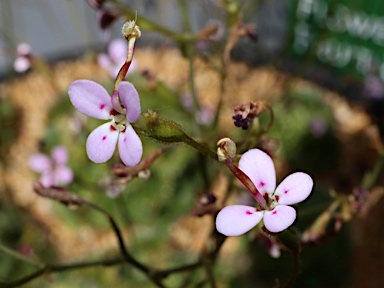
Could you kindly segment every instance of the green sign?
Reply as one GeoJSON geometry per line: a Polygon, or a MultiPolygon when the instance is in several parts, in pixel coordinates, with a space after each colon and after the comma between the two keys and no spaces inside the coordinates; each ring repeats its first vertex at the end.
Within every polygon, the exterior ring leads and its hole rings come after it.
{"type": "Polygon", "coordinates": [[[300,59],[306,59],[315,60],[316,64],[334,68],[343,73],[363,77],[369,72],[373,65],[377,68],[381,78],[384,79],[384,0],[295,0],[291,2],[291,15],[293,20],[292,33],[291,50],[295,56],[300,56],[300,59]]]}

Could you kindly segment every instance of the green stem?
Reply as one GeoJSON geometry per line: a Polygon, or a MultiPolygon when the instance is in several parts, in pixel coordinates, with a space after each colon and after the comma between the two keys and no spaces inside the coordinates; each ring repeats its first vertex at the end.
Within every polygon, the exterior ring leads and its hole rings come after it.
{"type": "Polygon", "coordinates": [[[183,43],[189,41],[195,37],[193,35],[182,33],[178,33],[154,22],[137,13],[137,12],[125,4],[118,0],[109,0],[109,2],[114,4],[117,7],[124,13],[125,17],[132,19],[137,15],[138,22],[140,27],[144,30],[146,30],[158,32],[168,37],[177,42],[183,43]]]}
{"type": "Polygon", "coordinates": [[[370,190],[374,184],[377,179],[379,175],[382,170],[384,163],[384,149],[379,151],[379,158],[375,164],[375,165],[372,171],[371,171],[364,176],[362,183],[363,188],[370,190]]]}
{"type": "Polygon", "coordinates": [[[40,267],[42,264],[38,262],[15,251],[7,247],[0,243],[0,251],[5,252],[3,253],[7,254],[12,257],[19,260],[32,265],[40,267]]]}
{"type": "Polygon", "coordinates": [[[294,252],[293,254],[292,252],[293,262],[293,270],[291,275],[288,281],[285,286],[287,288],[295,287],[294,286],[294,284],[296,280],[299,273],[299,254],[298,252],[294,252]]]}
{"type": "MultiPolygon", "coordinates": [[[[189,68],[189,85],[192,98],[193,102],[193,112],[195,113],[200,110],[200,106],[196,91],[195,84],[195,41],[191,40],[186,42],[185,45],[186,53],[188,58],[189,68]]],[[[191,35],[192,34],[187,3],[187,1],[183,0],[179,0],[179,4],[181,8],[182,17],[183,23],[183,29],[184,33],[191,35]]]]}
{"type": "Polygon", "coordinates": [[[183,139],[185,143],[191,146],[197,150],[201,153],[217,161],[218,160],[217,155],[216,153],[204,145],[196,141],[192,138],[185,134],[185,138],[183,139]]]}

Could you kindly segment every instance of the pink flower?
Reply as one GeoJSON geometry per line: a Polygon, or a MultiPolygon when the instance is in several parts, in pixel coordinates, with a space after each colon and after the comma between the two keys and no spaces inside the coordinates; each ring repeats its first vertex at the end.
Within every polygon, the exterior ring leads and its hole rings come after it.
{"type": "Polygon", "coordinates": [[[263,219],[265,227],[272,233],[280,232],[292,225],[296,217],[296,210],[289,205],[298,203],[306,199],[311,192],[313,185],[313,180],[308,174],[300,172],[293,173],[284,179],[276,189],[276,176],[273,162],[269,155],[258,149],[253,149],[243,154],[239,162],[239,167],[250,179],[266,201],[268,205],[268,209],[264,210],[246,205],[233,205],[225,207],[218,214],[216,220],[216,227],[219,232],[227,236],[236,236],[244,234],[254,227],[263,219]]]}
{"type": "Polygon", "coordinates": [[[17,47],[17,57],[14,62],[13,66],[15,71],[21,73],[26,72],[31,66],[31,57],[32,57],[30,44],[25,43],[20,43],[17,47]]]}
{"type": "Polygon", "coordinates": [[[104,88],[98,83],[88,80],[77,80],[70,85],[68,93],[71,101],[75,108],[83,114],[93,118],[104,120],[110,120],[110,122],[103,124],[91,132],[86,141],[86,149],[89,159],[96,163],[103,163],[109,160],[113,156],[117,143],[120,156],[123,163],[128,166],[134,166],[138,164],[142,156],[142,144],[140,139],[134,130],[130,123],[137,121],[140,115],[141,111],[140,101],[138,93],[134,86],[128,82],[121,82],[118,87],[118,93],[123,106],[118,109],[121,112],[116,111],[112,102],[112,98],[104,88]]]}
{"type": "Polygon", "coordinates": [[[40,180],[43,186],[48,187],[55,185],[67,185],[71,183],[73,179],[73,173],[71,169],[66,166],[68,159],[68,152],[66,148],[62,146],[58,146],[53,149],[51,153],[52,159],[45,154],[41,153],[37,153],[31,156],[29,160],[29,164],[32,170],[42,174],[40,180]]]}
{"type": "MultiPolygon", "coordinates": [[[[127,53],[128,49],[126,40],[121,39],[116,39],[111,41],[108,47],[108,54],[102,53],[98,55],[98,62],[99,66],[108,71],[111,77],[114,78],[116,77],[121,67],[125,62],[127,57],[127,53]]],[[[135,60],[133,59],[129,69],[128,73],[135,71],[137,65],[135,60]]]]}

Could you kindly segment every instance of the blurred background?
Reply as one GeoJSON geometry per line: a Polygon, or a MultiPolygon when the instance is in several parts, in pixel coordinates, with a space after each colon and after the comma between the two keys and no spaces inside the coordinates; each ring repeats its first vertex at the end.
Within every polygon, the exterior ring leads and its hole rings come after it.
{"type": "MultiPolygon", "coordinates": [[[[0,0],[0,283],[16,280],[32,273],[44,264],[95,261],[118,254],[116,239],[105,217],[86,207],[69,207],[37,196],[33,191],[33,182],[42,178],[31,163],[33,156],[45,154],[53,169],[59,165],[54,155],[57,147],[64,147],[68,157],[64,164],[74,175],[63,186],[109,211],[121,226],[129,250],[144,263],[164,269],[194,262],[210,243],[214,234],[214,214],[225,205],[232,203],[252,203],[242,185],[233,180],[226,167],[203,157],[190,147],[178,145],[167,150],[151,164],[149,179],[137,178],[125,185],[115,185],[117,177],[111,168],[120,161],[117,156],[105,164],[92,164],[85,153],[85,142],[90,132],[103,122],[80,115],[68,99],[68,87],[76,79],[91,79],[112,91],[115,69],[112,65],[120,50],[112,45],[114,39],[122,39],[120,28],[132,11],[138,14],[137,23],[143,30],[127,80],[135,85],[140,94],[142,111],[152,109],[181,125],[188,134],[214,149],[217,140],[230,136],[238,145],[240,154],[253,146],[267,151],[275,161],[278,183],[293,171],[305,171],[314,178],[315,188],[308,200],[297,206],[298,216],[296,223],[302,246],[299,275],[294,287],[384,287],[384,245],[382,160],[384,77],[384,7],[380,1],[339,0],[193,1],[165,0],[108,1],[102,9],[97,9],[98,1],[50,0],[0,0]],[[265,130],[272,116],[265,112],[255,119],[250,130],[241,130],[233,124],[234,107],[252,101],[263,101],[272,107],[274,118],[271,128],[265,130]],[[194,89],[191,89],[190,70],[186,44],[173,38],[187,29],[186,16],[193,34],[200,35],[208,25],[214,25],[216,32],[194,41],[194,89]],[[212,194],[216,197],[211,206],[202,208],[197,200],[212,194]],[[230,62],[221,67],[224,53],[230,47],[230,62]],[[160,25],[165,33],[148,24],[143,17],[160,25]],[[200,110],[193,111],[193,93],[197,97],[200,110]]],[[[283,287],[292,270],[291,254],[256,229],[242,236],[228,238],[223,245],[214,268],[215,285],[206,281],[207,271],[199,269],[169,276],[164,283],[169,287],[283,287]]],[[[127,264],[110,267],[96,267],[57,273],[47,273],[24,286],[33,287],[154,287],[144,275],[127,264]]],[[[143,138],[144,157],[161,148],[166,144],[143,138]]]]}

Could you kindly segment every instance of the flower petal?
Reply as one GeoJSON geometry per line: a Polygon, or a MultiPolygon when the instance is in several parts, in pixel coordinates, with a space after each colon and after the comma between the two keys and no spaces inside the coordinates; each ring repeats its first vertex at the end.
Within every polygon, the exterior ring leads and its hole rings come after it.
{"type": "Polygon", "coordinates": [[[108,52],[109,56],[115,63],[121,67],[124,63],[126,59],[127,55],[128,47],[127,41],[120,39],[122,38],[118,38],[111,41],[108,47],[108,52]]]}
{"type": "Polygon", "coordinates": [[[43,186],[47,188],[53,185],[54,185],[54,176],[52,172],[50,171],[46,173],[44,173],[42,174],[39,180],[43,186]]]}
{"type": "Polygon", "coordinates": [[[113,64],[110,59],[108,55],[104,53],[97,55],[97,61],[99,66],[104,69],[109,71],[113,64]]]}
{"type": "Polygon", "coordinates": [[[49,171],[52,169],[51,162],[50,158],[46,155],[42,153],[37,153],[33,155],[32,155],[29,160],[29,164],[30,168],[36,172],[42,173],[45,172],[49,171]]]}
{"type": "Polygon", "coordinates": [[[68,92],[71,101],[74,107],[83,114],[97,119],[101,119],[105,120],[110,119],[110,112],[112,109],[112,104],[110,96],[103,86],[93,81],[87,80],[75,80],[70,86],[68,92]]]}
{"type": "Polygon", "coordinates": [[[276,177],[274,165],[272,160],[270,156],[264,152],[258,149],[252,149],[243,154],[239,162],[239,167],[252,181],[261,194],[264,195],[265,193],[272,194],[276,186],[276,177]]]}
{"type": "Polygon", "coordinates": [[[216,220],[216,229],[221,233],[227,236],[238,236],[243,234],[247,232],[258,224],[261,220],[263,216],[263,212],[257,212],[255,208],[250,206],[240,205],[231,205],[223,208],[218,214],[216,220]]]}
{"type": "Polygon", "coordinates": [[[94,130],[91,133],[88,137],[86,143],[86,149],[88,156],[90,160],[96,163],[103,163],[107,161],[112,157],[116,147],[116,144],[118,140],[119,132],[114,128],[111,129],[112,126],[110,122],[108,122],[98,127],[94,130]]]}
{"type": "Polygon", "coordinates": [[[68,151],[66,147],[62,146],[58,146],[54,148],[51,153],[53,159],[56,164],[63,164],[67,163],[68,159],[68,151]]]}
{"type": "Polygon", "coordinates": [[[124,81],[119,84],[118,90],[120,98],[122,103],[126,109],[127,113],[127,118],[129,122],[136,122],[137,120],[140,116],[141,111],[140,100],[138,93],[134,85],[129,82],[124,81]]]}
{"type": "Polygon", "coordinates": [[[54,172],[54,184],[60,185],[66,185],[71,183],[73,179],[74,176],[72,170],[68,167],[63,165],[57,167],[54,172]]]}
{"type": "Polygon", "coordinates": [[[295,209],[289,206],[283,205],[277,205],[273,210],[265,212],[264,217],[264,224],[267,229],[271,232],[275,233],[280,232],[292,225],[296,218],[296,213],[295,209]]]}
{"type": "Polygon", "coordinates": [[[296,172],[286,177],[279,185],[276,190],[274,194],[278,200],[277,203],[280,204],[289,205],[298,203],[306,199],[310,195],[313,185],[313,181],[311,177],[307,174],[302,172],[296,172]]]}
{"type": "Polygon", "coordinates": [[[138,136],[134,130],[131,125],[128,125],[125,131],[120,133],[118,147],[120,157],[124,164],[131,167],[136,166],[140,162],[142,155],[143,151],[141,139],[138,136]]]}

